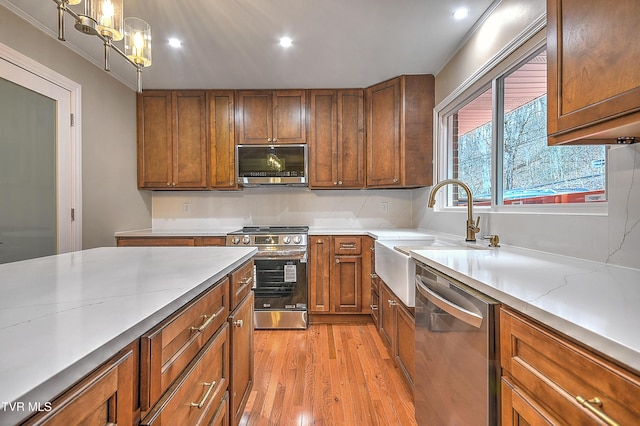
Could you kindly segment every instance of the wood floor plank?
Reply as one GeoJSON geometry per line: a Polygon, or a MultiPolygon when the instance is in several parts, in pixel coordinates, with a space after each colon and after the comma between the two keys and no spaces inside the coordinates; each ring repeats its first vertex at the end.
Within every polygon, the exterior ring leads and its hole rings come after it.
{"type": "Polygon", "coordinates": [[[255,334],[254,351],[255,380],[254,386],[241,421],[241,425],[294,425],[307,426],[358,425],[415,425],[412,392],[398,368],[394,366],[391,356],[377,333],[375,326],[368,324],[313,324],[306,330],[257,330],[255,334]]]}

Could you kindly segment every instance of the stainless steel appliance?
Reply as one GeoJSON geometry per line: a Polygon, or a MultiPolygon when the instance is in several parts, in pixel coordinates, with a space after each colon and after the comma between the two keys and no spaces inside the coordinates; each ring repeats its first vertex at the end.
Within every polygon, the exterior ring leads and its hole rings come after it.
{"type": "Polygon", "coordinates": [[[285,145],[236,145],[236,175],[237,183],[243,186],[283,185],[294,186],[308,186],[308,161],[307,154],[308,150],[306,144],[289,144],[285,145]]]}
{"type": "Polygon", "coordinates": [[[307,248],[308,226],[250,226],[228,234],[226,242],[226,246],[253,246],[259,249],[254,258],[254,328],[259,329],[306,329],[308,324],[307,297],[307,248]]]}
{"type": "Polygon", "coordinates": [[[416,420],[419,425],[498,425],[499,379],[497,313],[498,302],[424,264],[416,262],[416,279],[415,382],[414,394],[416,420]]]}

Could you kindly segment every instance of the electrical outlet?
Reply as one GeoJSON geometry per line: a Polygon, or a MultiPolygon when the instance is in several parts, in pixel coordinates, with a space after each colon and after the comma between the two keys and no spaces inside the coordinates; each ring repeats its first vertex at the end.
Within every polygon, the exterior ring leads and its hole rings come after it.
{"type": "Polygon", "coordinates": [[[380,205],[380,209],[382,213],[387,213],[389,208],[389,206],[388,202],[381,202],[380,205]]]}
{"type": "Polygon", "coordinates": [[[184,203],[183,206],[183,212],[189,214],[191,210],[190,203],[184,203]]]}

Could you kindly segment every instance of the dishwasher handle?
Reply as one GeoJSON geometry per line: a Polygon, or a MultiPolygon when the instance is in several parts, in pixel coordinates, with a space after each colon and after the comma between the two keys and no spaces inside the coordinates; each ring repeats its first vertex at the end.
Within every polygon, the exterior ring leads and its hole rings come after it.
{"type": "Polygon", "coordinates": [[[483,321],[483,317],[475,312],[472,312],[452,302],[425,286],[420,276],[416,274],[416,289],[432,303],[444,311],[467,324],[476,328],[480,328],[483,321]]]}

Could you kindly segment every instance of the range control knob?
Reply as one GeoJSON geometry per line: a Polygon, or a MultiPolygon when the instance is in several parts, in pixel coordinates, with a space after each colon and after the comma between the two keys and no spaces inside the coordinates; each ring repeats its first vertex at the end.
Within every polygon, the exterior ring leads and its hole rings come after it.
{"type": "Polygon", "coordinates": [[[240,240],[240,237],[236,236],[232,237],[232,244],[236,245],[239,244],[240,240]]]}
{"type": "Polygon", "coordinates": [[[248,236],[243,236],[242,239],[243,244],[245,244],[245,245],[250,243],[250,237],[248,236]]]}
{"type": "Polygon", "coordinates": [[[294,236],[293,240],[294,244],[300,244],[302,241],[302,236],[298,235],[294,236]]]}
{"type": "Polygon", "coordinates": [[[288,236],[284,236],[283,239],[284,244],[290,244],[291,242],[291,237],[287,235],[288,236]]]}

